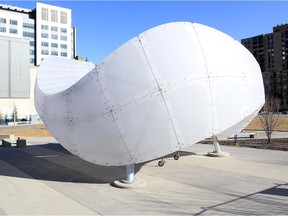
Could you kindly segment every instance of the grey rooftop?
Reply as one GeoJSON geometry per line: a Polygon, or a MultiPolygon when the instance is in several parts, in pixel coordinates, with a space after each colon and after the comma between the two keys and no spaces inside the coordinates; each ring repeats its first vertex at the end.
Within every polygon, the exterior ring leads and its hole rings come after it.
{"type": "Polygon", "coordinates": [[[28,140],[27,148],[0,148],[0,214],[15,215],[162,215],[252,215],[286,215],[288,211],[288,152],[222,146],[222,150],[231,153],[229,158],[211,158],[203,155],[214,149],[212,145],[196,144],[180,152],[181,156],[178,161],[174,160],[172,155],[166,157],[166,164],[162,167],[158,167],[158,160],[151,161],[144,164],[136,165],[136,178],[147,181],[147,186],[139,189],[118,189],[109,184],[115,180],[122,180],[125,176],[125,167],[105,167],[92,164],[82,160],[68,152],[52,138],[36,138],[28,140]]]}

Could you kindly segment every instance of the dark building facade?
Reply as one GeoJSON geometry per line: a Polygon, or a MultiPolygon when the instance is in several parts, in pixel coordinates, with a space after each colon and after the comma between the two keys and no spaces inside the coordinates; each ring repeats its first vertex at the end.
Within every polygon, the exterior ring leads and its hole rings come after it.
{"type": "Polygon", "coordinates": [[[284,24],[275,26],[272,33],[264,34],[248,38],[242,39],[241,42],[254,56],[258,62],[260,66],[262,72],[264,85],[265,89],[265,93],[267,97],[272,97],[279,98],[281,102],[281,106],[284,110],[288,108],[288,24],[284,24]]]}

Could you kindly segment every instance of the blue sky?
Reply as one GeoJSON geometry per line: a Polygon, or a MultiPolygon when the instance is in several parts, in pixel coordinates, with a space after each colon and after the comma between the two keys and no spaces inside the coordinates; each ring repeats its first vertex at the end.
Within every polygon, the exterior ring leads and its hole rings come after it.
{"type": "MultiPolygon", "coordinates": [[[[77,28],[77,54],[87,58],[91,61],[97,64],[112,52],[124,43],[133,37],[146,30],[155,26],[169,22],[182,21],[186,21],[199,23],[213,27],[231,36],[239,41],[244,38],[264,33],[268,33],[272,32],[272,28],[278,24],[288,23],[288,2],[284,1],[156,1],[72,1],[40,1],[49,4],[64,7],[72,9],[72,25],[77,28]]],[[[35,8],[35,1],[2,1],[0,3],[32,9],[35,8]]]]}

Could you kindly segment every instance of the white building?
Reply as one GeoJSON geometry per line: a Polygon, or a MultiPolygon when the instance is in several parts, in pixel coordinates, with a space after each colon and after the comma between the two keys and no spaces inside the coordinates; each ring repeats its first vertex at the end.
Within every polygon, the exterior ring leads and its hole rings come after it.
{"type": "Polygon", "coordinates": [[[76,55],[76,29],[72,27],[72,13],[70,9],[60,7],[41,3],[36,3],[36,8],[32,10],[13,6],[0,4],[0,78],[1,82],[0,89],[0,114],[4,115],[6,114],[10,116],[16,106],[19,118],[24,118],[27,116],[36,114],[34,103],[34,88],[37,71],[37,67],[45,57],[49,55],[66,57],[67,58],[74,58],[76,55]]]}
{"type": "Polygon", "coordinates": [[[37,65],[48,55],[58,56],[70,58],[74,58],[74,54],[71,48],[74,47],[72,41],[72,34],[71,21],[72,23],[71,14],[71,10],[69,9],[59,7],[45,4],[41,3],[36,3],[36,63],[37,65]]]}
{"type": "Polygon", "coordinates": [[[35,10],[25,9],[23,8],[0,4],[0,36],[16,38],[28,38],[30,50],[29,49],[30,64],[36,66],[40,64],[43,59],[48,55],[60,56],[70,58],[74,58],[76,55],[76,29],[72,27],[72,14],[70,9],[60,7],[36,2],[35,10]]]}

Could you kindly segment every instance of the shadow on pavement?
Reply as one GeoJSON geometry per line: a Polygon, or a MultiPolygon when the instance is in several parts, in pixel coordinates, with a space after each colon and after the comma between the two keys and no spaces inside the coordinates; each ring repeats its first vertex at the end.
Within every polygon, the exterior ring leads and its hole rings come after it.
{"type": "Polygon", "coordinates": [[[276,186],[262,191],[259,193],[270,195],[274,195],[288,197],[288,184],[280,184],[276,186]]]}
{"type": "MultiPolygon", "coordinates": [[[[120,180],[125,179],[126,166],[103,166],[94,164],[86,161],[70,153],[58,143],[47,143],[49,144],[31,145],[24,148],[18,148],[14,147],[8,148],[0,147],[0,175],[7,176],[26,178],[41,180],[65,182],[94,183],[110,183],[116,180],[120,180]]],[[[149,162],[144,162],[146,163],[135,164],[135,174],[139,171],[144,164],[149,162]]],[[[194,153],[181,151],[179,155],[184,156],[193,155],[194,153]]],[[[175,153],[165,156],[165,159],[174,157],[175,153]]],[[[154,166],[158,166],[156,160],[154,166]]]]}
{"type": "MultiPolygon", "coordinates": [[[[65,149],[60,144],[52,143],[47,144],[26,146],[26,148],[17,148],[13,147],[9,148],[0,148],[0,171],[0,175],[16,177],[29,178],[40,180],[67,182],[92,183],[109,183],[115,180],[120,180],[125,178],[125,166],[102,166],[90,163],[78,157],[73,155],[65,149]]],[[[135,167],[135,174],[139,171],[143,164],[137,164],[135,167]]]]}
{"type": "Polygon", "coordinates": [[[224,202],[208,207],[202,207],[202,210],[194,215],[224,215],[222,214],[229,215],[282,215],[286,214],[287,210],[287,201],[286,197],[288,196],[288,184],[277,184],[276,186],[257,192],[249,194],[242,196],[237,196],[234,198],[224,202]],[[266,207],[269,206],[269,208],[266,207]]]}

